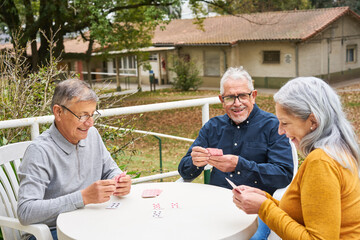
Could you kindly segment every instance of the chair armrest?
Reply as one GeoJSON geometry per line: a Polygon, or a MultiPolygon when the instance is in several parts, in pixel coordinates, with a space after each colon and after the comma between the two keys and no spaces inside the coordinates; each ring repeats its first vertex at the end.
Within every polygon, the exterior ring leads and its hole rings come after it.
{"type": "Polygon", "coordinates": [[[15,229],[29,233],[35,236],[37,240],[53,240],[49,227],[47,225],[43,224],[22,225],[16,218],[12,218],[3,216],[0,216],[0,226],[5,227],[7,227],[15,229]]]}

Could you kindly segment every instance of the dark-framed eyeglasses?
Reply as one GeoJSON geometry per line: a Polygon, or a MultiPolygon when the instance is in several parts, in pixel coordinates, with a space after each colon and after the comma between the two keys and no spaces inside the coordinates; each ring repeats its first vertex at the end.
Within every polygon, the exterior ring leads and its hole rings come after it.
{"type": "Polygon", "coordinates": [[[249,100],[250,97],[253,91],[249,92],[251,93],[243,93],[236,95],[222,96],[222,98],[224,102],[226,105],[230,105],[234,104],[236,99],[240,100],[239,101],[239,102],[243,102],[249,100]]]}
{"type": "Polygon", "coordinates": [[[101,115],[96,109],[95,112],[91,115],[85,114],[87,115],[78,116],[68,108],[66,106],[62,105],[60,105],[60,106],[68,111],[76,117],[81,122],[85,122],[91,118],[92,116],[94,123],[101,115]]]}

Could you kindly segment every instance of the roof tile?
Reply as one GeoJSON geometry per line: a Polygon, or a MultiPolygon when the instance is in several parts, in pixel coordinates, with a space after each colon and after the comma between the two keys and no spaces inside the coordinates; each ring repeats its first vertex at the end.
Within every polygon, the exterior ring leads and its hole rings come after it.
{"type": "Polygon", "coordinates": [[[300,10],[276,12],[271,12],[248,14],[244,14],[236,16],[221,16],[206,18],[204,21],[204,31],[200,30],[198,25],[193,24],[193,19],[180,19],[171,21],[162,32],[159,26],[155,32],[153,40],[153,45],[182,45],[233,44],[239,41],[283,40],[304,41],[318,33],[340,17],[347,13],[351,14],[360,20],[360,16],[350,10],[349,7],[339,7],[337,8],[329,8],[306,10],[300,10]]]}

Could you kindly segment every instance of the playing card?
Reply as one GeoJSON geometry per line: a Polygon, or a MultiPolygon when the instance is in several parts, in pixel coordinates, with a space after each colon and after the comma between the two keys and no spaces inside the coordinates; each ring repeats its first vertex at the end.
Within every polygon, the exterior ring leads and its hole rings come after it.
{"type": "Polygon", "coordinates": [[[223,152],[222,149],[214,148],[207,148],[208,152],[209,150],[210,155],[215,156],[223,156],[223,152]]]}
{"type": "Polygon", "coordinates": [[[171,204],[171,208],[176,209],[180,208],[179,207],[179,203],[177,202],[172,202],[171,204]]]}
{"type": "Polygon", "coordinates": [[[115,176],[114,180],[117,182],[119,182],[120,178],[126,176],[127,171],[126,171],[124,172],[123,172],[120,174],[116,176],[115,176]]]}
{"type": "Polygon", "coordinates": [[[152,217],[153,216],[155,218],[162,218],[163,216],[163,211],[161,210],[154,210],[153,213],[152,217]]]}
{"type": "Polygon", "coordinates": [[[225,178],[229,184],[230,184],[233,189],[236,189],[237,192],[241,193],[241,190],[237,189],[236,187],[237,187],[232,181],[225,177],[225,178]]]}
{"type": "Polygon", "coordinates": [[[108,209],[115,209],[119,207],[120,206],[120,202],[112,202],[114,203],[109,203],[111,204],[107,207],[105,208],[108,209]]]}
{"type": "Polygon", "coordinates": [[[160,203],[154,203],[153,206],[153,210],[161,210],[161,208],[160,203]]]}
{"type": "Polygon", "coordinates": [[[161,189],[145,189],[142,193],[142,197],[145,198],[149,198],[159,196],[162,191],[161,189]]]}

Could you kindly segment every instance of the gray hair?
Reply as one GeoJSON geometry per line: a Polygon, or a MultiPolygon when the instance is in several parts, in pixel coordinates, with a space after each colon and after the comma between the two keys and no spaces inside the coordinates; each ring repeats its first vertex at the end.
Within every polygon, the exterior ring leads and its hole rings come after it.
{"type": "Polygon", "coordinates": [[[300,151],[306,156],[313,150],[317,148],[323,149],[329,156],[340,163],[343,167],[354,170],[358,173],[360,162],[360,150],[357,141],[357,137],[350,122],[347,120],[342,108],[341,102],[339,97],[331,87],[321,79],[313,77],[298,77],[286,83],[274,96],[275,102],[281,105],[288,113],[305,120],[306,120],[312,112],[317,121],[318,126],[314,131],[306,135],[301,141],[299,145],[300,151]]]}
{"type": "Polygon", "coordinates": [[[54,94],[52,99],[51,108],[52,109],[55,104],[60,105],[65,105],[69,102],[74,98],[78,98],[77,100],[78,102],[85,101],[92,101],[97,102],[98,98],[96,94],[86,82],[82,80],[74,79],[70,79],[63,81],[58,84],[55,89],[54,94]]]}
{"type": "Polygon", "coordinates": [[[247,80],[248,82],[248,86],[250,91],[253,91],[254,89],[253,82],[251,77],[247,71],[241,66],[239,67],[231,67],[227,69],[227,70],[222,77],[220,83],[220,94],[222,95],[224,92],[224,86],[225,82],[231,79],[236,80],[247,80]]]}

